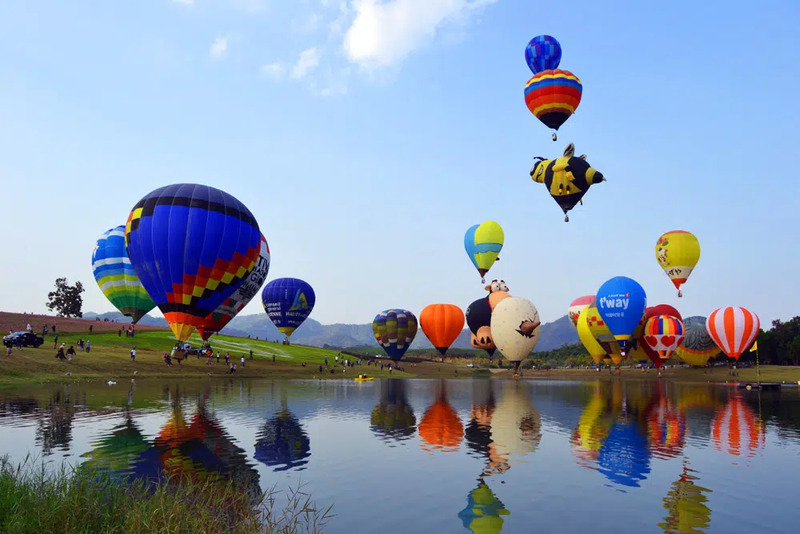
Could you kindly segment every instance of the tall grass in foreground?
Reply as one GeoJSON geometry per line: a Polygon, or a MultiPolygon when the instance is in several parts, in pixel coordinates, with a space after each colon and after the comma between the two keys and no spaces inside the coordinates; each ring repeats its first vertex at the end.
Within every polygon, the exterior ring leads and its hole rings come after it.
{"type": "Polygon", "coordinates": [[[289,491],[288,502],[284,508],[279,508],[274,488],[255,500],[229,483],[209,482],[196,483],[167,480],[157,483],[134,480],[121,484],[100,473],[64,467],[55,473],[48,472],[44,465],[37,467],[29,459],[15,466],[4,456],[0,461],[0,532],[9,534],[24,533],[185,533],[319,533],[330,515],[330,509],[318,510],[307,495],[298,489],[289,491]]]}

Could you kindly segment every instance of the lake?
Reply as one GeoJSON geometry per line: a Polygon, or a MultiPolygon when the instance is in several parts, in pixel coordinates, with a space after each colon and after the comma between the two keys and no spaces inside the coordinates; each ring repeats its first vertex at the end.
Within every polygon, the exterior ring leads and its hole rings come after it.
{"type": "Polygon", "coordinates": [[[794,532],[800,519],[797,494],[800,483],[800,388],[758,392],[728,387],[640,381],[581,382],[473,380],[282,381],[231,379],[227,380],[41,385],[0,391],[0,453],[19,463],[29,455],[50,467],[87,462],[116,476],[155,477],[164,474],[227,477],[253,493],[274,488],[282,492],[300,486],[321,507],[334,506],[324,533],[383,532],[431,533],[628,532],[794,532]]]}

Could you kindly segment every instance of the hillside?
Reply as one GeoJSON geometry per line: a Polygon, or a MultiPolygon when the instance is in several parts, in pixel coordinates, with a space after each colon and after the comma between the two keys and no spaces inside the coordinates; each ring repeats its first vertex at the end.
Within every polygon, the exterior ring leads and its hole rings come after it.
{"type": "MultiPolygon", "coordinates": [[[[371,324],[339,324],[323,325],[310,317],[292,335],[291,342],[318,347],[324,346],[346,348],[366,345],[375,346],[371,324]]],[[[280,341],[284,337],[263,313],[235,317],[222,333],[226,335],[280,341]]],[[[579,339],[566,314],[555,321],[543,324],[541,336],[535,352],[552,350],[567,344],[579,343],[579,339]]],[[[84,317],[88,319],[96,318],[128,322],[127,318],[116,312],[100,314],[89,312],[84,317]]],[[[410,348],[414,349],[430,349],[432,346],[420,329],[410,348]]],[[[469,331],[465,328],[451,347],[466,349],[471,348],[469,342],[469,331]]],[[[166,323],[163,318],[154,318],[146,315],[139,324],[165,327],[166,323]]]]}

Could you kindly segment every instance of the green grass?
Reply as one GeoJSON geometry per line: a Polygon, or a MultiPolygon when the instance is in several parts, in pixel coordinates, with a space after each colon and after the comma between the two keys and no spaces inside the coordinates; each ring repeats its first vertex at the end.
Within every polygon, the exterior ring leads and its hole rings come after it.
{"type": "Polygon", "coordinates": [[[213,480],[198,482],[167,480],[152,484],[136,481],[122,485],[95,472],[79,469],[68,470],[64,467],[56,473],[47,473],[44,464],[36,468],[30,460],[14,467],[6,458],[0,458],[0,531],[7,534],[45,532],[54,534],[67,533],[229,533],[238,534],[262,532],[279,533],[318,533],[330,517],[330,508],[323,510],[317,509],[308,496],[298,489],[289,491],[286,505],[280,508],[275,490],[253,499],[228,482],[213,480]]]}

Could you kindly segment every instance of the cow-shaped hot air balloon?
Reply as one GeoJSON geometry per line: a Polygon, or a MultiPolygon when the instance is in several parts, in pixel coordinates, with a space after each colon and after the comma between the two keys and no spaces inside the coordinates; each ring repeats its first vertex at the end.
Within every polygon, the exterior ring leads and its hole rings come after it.
{"type": "Polygon", "coordinates": [[[565,222],[569,221],[568,212],[581,200],[591,185],[605,181],[603,174],[599,172],[588,164],[585,155],[574,157],[574,144],[570,143],[566,148],[562,157],[551,160],[539,157],[530,172],[531,178],[536,182],[545,184],[549,193],[565,213],[565,222]]]}
{"type": "Polygon", "coordinates": [[[490,293],[487,296],[477,300],[470,304],[466,311],[466,321],[471,333],[471,338],[470,343],[472,347],[480,349],[486,350],[491,358],[496,348],[491,331],[491,319],[492,311],[500,301],[510,296],[508,287],[503,280],[494,280],[484,288],[490,293]]]}

